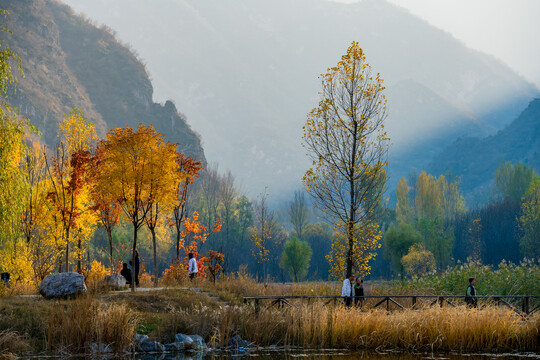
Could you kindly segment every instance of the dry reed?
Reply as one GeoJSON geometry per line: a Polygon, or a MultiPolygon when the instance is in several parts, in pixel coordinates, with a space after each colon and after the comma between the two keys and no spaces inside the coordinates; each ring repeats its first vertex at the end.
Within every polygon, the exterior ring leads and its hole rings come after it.
{"type": "Polygon", "coordinates": [[[134,315],[125,304],[119,304],[101,305],[96,301],[88,297],[65,303],[59,302],[51,310],[48,318],[47,333],[47,349],[53,351],[71,353],[85,353],[90,352],[92,343],[108,345],[114,352],[127,351],[135,334],[136,320],[134,315]]]}
{"type": "Polygon", "coordinates": [[[15,331],[9,330],[5,330],[0,332],[0,353],[1,357],[9,358],[13,354],[22,354],[27,353],[31,351],[31,347],[26,337],[21,335],[15,331]]]}
{"type": "Polygon", "coordinates": [[[396,348],[410,350],[464,351],[475,352],[479,351],[528,350],[537,351],[539,346],[540,315],[523,317],[510,310],[493,307],[477,310],[464,307],[450,308],[435,307],[422,310],[407,310],[388,313],[382,310],[360,311],[339,306],[334,308],[316,304],[288,308],[281,311],[268,308],[261,310],[257,316],[254,312],[242,320],[242,329],[245,336],[264,343],[280,341],[283,345],[309,347],[344,348],[396,348]]]}
{"type": "Polygon", "coordinates": [[[320,304],[302,305],[281,309],[273,307],[263,307],[257,314],[254,309],[238,306],[214,310],[206,308],[176,314],[176,318],[191,319],[189,330],[195,333],[203,328],[206,336],[222,344],[226,344],[229,337],[239,333],[244,338],[261,346],[278,345],[308,348],[389,349],[399,349],[413,351],[448,351],[469,352],[492,351],[539,351],[540,314],[523,317],[510,310],[493,307],[487,307],[480,310],[463,307],[449,308],[434,307],[420,310],[407,310],[391,312],[380,310],[361,311],[357,309],[348,309],[341,306],[333,307],[320,304]]]}

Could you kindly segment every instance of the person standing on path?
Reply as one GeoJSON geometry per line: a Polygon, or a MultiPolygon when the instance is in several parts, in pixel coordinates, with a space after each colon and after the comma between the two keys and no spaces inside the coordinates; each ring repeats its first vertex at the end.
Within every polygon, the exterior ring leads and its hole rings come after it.
{"type": "Polygon", "coordinates": [[[356,277],[356,282],[354,286],[354,300],[355,306],[361,306],[363,305],[364,297],[364,292],[363,281],[360,277],[356,277]]]}
{"type": "Polygon", "coordinates": [[[344,279],[343,283],[341,296],[344,298],[345,306],[350,307],[352,302],[353,290],[352,283],[354,280],[354,275],[353,275],[349,273],[345,279],[344,279]]]}
{"type": "Polygon", "coordinates": [[[188,256],[189,260],[188,265],[188,269],[190,280],[193,280],[198,272],[197,263],[195,258],[194,257],[193,253],[189,253],[188,256]]]}
{"type": "Polygon", "coordinates": [[[469,278],[469,284],[467,288],[465,300],[468,306],[476,308],[477,306],[477,300],[475,286],[474,288],[475,283],[475,279],[473,278],[469,278]]]}

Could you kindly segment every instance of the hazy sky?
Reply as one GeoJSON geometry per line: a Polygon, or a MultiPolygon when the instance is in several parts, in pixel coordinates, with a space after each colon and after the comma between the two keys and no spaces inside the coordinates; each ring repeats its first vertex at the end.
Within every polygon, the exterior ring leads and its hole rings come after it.
{"type": "MultiPolygon", "coordinates": [[[[429,24],[449,33],[468,47],[495,56],[540,89],[540,25],[534,18],[540,11],[540,0],[366,0],[365,6],[353,6],[324,3],[312,0],[239,0],[235,1],[213,0],[61,0],[100,23],[105,23],[117,31],[119,39],[131,45],[146,63],[153,80],[155,101],[172,99],[203,139],[203,146],[208,159],[233,172],[253,195],[267,186],[286,195],[287,188],[297,187],[308,163],[300,143],[301,127],[305,120],[305,115],[317,100],[318,81],[316,77],[325,66],[334,62],[353,33],[361,37],[387,75],[390,96],[395,96],[392,107],[393,114],[387,124],[395,146],[405,147],[436,135],[450,141],[449,137],[467,130],[484,135],[510,122],[520,109],[503,108],[519,100],[524,107],[529,100],[519,96],[537,96],[536,92],[517,79],[503,66],[465,49],[452,39],[387,4],[401,6],[429,24]],[[324,27],[318,21],[337,22],[347,17],[346,26],[324,27]],[[319,45],[322,40],[326,45],[324,49],[319,45]],[[401,61],[393,60],[402,55],[401,61]]],[[[445,143],[439,139],[430,153],[423,151],[413,161],[426,161],[445,143]]],[[[408,164],[396,162],[406,172],[408,164]]],[[[356,0],[326,0],[344,2],[356,0]]]]}
{"type": "MultiPolygon", "coordinates": [[[[540,87],[540,22],[538,18],[540,14],[540,0],[387,0],[390,2],[407,9],[412,13],[424,19],[433,25],[448,32],[471,48],[479,50],[492,55],[501,60],[527,79],[540,87]]],[[[339,2],[350,3],[360,0],[334,0],[339,2]]]]}

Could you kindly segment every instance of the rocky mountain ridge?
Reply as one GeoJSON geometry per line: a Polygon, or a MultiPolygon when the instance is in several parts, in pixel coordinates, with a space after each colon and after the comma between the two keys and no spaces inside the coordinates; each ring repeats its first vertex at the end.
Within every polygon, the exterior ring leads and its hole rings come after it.
{"type": "Polygon", "coordinates": [[[95,124],[98,135],[103,136],[109,128],[128,125],[135,129],[139,123],[155,125],[157,131],[163,133],[168,141],[177,143],[180,151],[205,163],[206,161],[199,136],[190,127],[171,101],[161,104],[153,103],[153,88],[145,67],[129,48],[118,41],[107,28],[97,28],[88,20],[74,14],[70,8],[56,1],[34,0],[2,1],[0,7],[9,11],[5,24],[13,34],[2,34],[9,45],[22,59],[24,77],[19,77],[16,95],[10,97],[10,102],[18,108],[21,113],[28,116],[31,122],[41,132],[43,141],[50,146],[55,146],[57,125],[73,107],[82,110],[86,118],[95,124]]]}

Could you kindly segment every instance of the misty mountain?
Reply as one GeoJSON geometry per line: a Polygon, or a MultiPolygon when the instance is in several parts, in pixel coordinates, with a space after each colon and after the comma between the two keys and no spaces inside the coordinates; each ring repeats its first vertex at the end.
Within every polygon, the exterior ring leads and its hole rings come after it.
{"type": "Polygon", "coordinates": [[[83,11],[89,17],[114,29],[121,40],[130,43],[146,62],[156,89],[156,96],[162,99],[172,98],[188,117],[192,125],[201,135],[208,158],[231,170],[253,196],[269,185],[272,196],[285,193],[298,186],[308,164],[301,143],[301,130],[308,112],[317,104],[320,87],[318,76],[337,63],[353,39],[359,42],[375,72],[380,72],[387,85],[390,113],[387,126],[394,145],[391,151],[390,173],[393,184],[412,167],[420,168],[458,136],[470,135],[485,136],[495,132],[511,121],[538,93],[537,89],[494,58],[469,49],[452,37],[398,7],[381,0],[366,0],[351,5],[319,0],[288,0],[256,1],[229,0],[183,1],[165,0],[158,3],[141,0],[94,1],[64,0],[78,11],[83,11]]]}
{"type": "Polygon", "coordinates": [[[10,11],[5,23],[13,34],[1,33],[11,48],[21,57],[24,75],[18,82],[16,96],[10,96],[10,102],[19,108],[20,112],[29,116],[31,122],[41,131],[44,142],[51,146],[55,145],[58,124],[69,111],[76,107],[82,110],[86,118],[94,123],[99,136],[104,136],[108,128],[128,125],[135,129],[140,122],[146,124],[153,123],[158,131],[165,134],[166,139],[179,145],[179,150],[205,163],[205,158],[198,135],[187,125],[185,117],[179,113],[173,103],[157,104],[153,102],[153,89],[145,68],[128,47],[121,44],[105,29],[100,29],[78,16],[67,6],[53,1],[35,0],[2,1],[0,8],[10,11]]]}
{"type": "Polygon", "coordinates": [[[461,178],[461,185],[463,192],[470,194],[470,199],[474,193],[479,201],[481,196],[487,196],[487,191],[492,183],[495,171],[500,166],[502,161],[521,162],[533,168],[536,172],[540,174],[540,99],[535,99],[528,106],[515,120],[502,130],[493,135],[484,138],[464,137],[455,141],[434,158],[427,168],[433,174],[439,175],[448,172],[461,178]]]}

